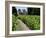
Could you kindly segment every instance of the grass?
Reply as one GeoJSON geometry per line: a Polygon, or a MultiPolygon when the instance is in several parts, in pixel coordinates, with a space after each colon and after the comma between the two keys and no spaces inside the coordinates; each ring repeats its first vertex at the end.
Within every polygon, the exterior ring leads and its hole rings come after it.
{"type": "Polygon", "coordinates": [[[13,23],[12,30],[14,31],[18,28],[16,27],[20,28],[19,25],[16,24],[18,24],[17,19],[19,19],[23,21],[31,30],[39,30],[40,28],[40,16],[34,15],[21,15],[17,16],[17,17],[13,15],[12,18],[12,25],[13,23]]]}

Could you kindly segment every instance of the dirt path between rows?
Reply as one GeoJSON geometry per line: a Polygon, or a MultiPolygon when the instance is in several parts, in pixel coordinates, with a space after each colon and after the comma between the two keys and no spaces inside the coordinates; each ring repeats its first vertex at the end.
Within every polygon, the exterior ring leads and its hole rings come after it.
{"type": "Polygon", "coordinates": [[[27,28],[27,25],[23,23],[20,19],[17,19],[18,22],[21,29],[22,30],[30,30],[28,26],[27,28]]]}

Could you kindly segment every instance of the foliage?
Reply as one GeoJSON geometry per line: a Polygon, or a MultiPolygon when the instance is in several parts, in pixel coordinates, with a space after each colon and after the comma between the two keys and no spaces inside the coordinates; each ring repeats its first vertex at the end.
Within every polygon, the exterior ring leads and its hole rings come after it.
{"type": "Polygon", "coordinates": [[[17,16],[17,11],[16,7],[12,7],[12,14],[17,16]]]}
{"type": "Polygon", "coordinates": [[[28,11],[28,15],[40,15],[40,8],[32,8],[28,7],[27,9],[28,11]]]}
{"type": "Polygon", "coordinates": [[[13,31],[17,29],[16,28],[17,22],[16,24],[17,17],[14,15],[12,15],[12,29],[13,31]]]}
{"type": "Polygon", "coordinates": [[[17,17],[14,15],[12,15],[12,31],[18,31],[22,30],[20,26],[18,21],[18,17],[17,17]]]}
{"type": "Polygon", "coordinates": [[[39,30],[40,28],[40,16],[34,15],[21,15],[17,16],[17,17],[13,15],[12,18],[12,30],[14,31],[19,29],[20,30],[21,30],[18,22],[17,23],[17,19],[19,19],[23,21],[31,30],[39,30]]]}
{"type": "Polygon", "coordinates": [[[22,20],[30,29],[35,30],[39,30],[40,28],[40,16],[33,15],[29,16],[31,15],[25,15],[21,16],[21,15],[17,17],[22,20]]]}

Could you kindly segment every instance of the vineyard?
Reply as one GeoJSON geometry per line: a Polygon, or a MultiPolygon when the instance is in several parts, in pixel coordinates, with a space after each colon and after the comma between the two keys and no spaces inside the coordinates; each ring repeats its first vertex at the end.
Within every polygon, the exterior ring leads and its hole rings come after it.
{"type": "Polygon", "coordinates": [[[31,30],[39,30],[40,28],[40,16],[38,15],[20,15],[18,16],[12,15],[12,26],[13,24],[12,29],[14,31],[18,30],[22,30],[22,28],[20,26],[18,21],[16,20],[19,19],[25,24],[26,24],[27,27],[31,30]]]}

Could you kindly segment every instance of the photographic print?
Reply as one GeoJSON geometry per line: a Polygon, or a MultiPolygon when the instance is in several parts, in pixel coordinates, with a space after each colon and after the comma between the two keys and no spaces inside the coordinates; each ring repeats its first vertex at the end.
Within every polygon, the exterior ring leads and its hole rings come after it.
{"type": "Polygon", "coordinates": [[[40,30],[40,8],[28,7],[23,7],[19,6],[21,7],[17,6],[15,7],[14,5],[12,8],[12,31],[17,31],[30,30],[40,30]]]}
{"type": "Polygon", "coordinates": [[[15,2],[13,3],[13,2],[10,3],[10,2],[7,2],[7,4],[8,5],[6,10],[8,11],[7,14],[9,14],[9,15],[7,15],[7,17],[6,18],[10,20],[7,22],[8,25],[7,25],[7,31],[10,36],[19,36],[20,35],[21,36],[22,35],[22,36],[26,36],[26,35],[37,35],[37,34],[44,34],[43,28],[45,27],[43,25],[44,25],[44,21],[43,22],[44,18],[43,18],[43,15],[44,13],[43,12],[44,12],[43,7],[44,7],[44,3],[43,4],[41,3],[39,4],[39,3],[36,4],[36,3],[16,2],[16,3],[15,2]],[[8,18],[8,17],[10,17],[8,18]],[[13,34],[13,35],[12,35],[13,34]],[[15,35],[14,35],[15,34],[15,35]]]}

